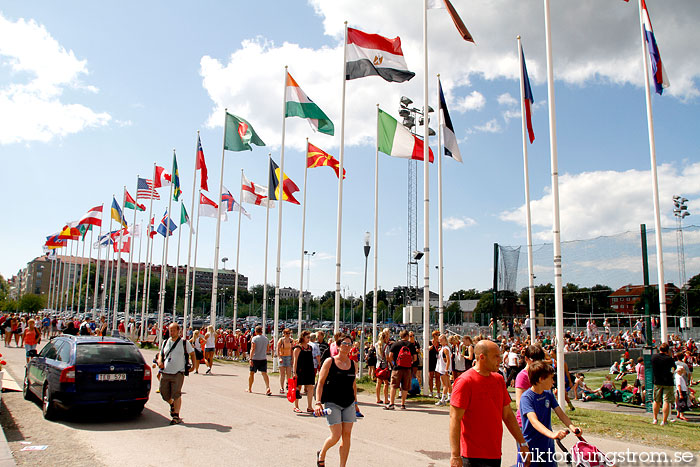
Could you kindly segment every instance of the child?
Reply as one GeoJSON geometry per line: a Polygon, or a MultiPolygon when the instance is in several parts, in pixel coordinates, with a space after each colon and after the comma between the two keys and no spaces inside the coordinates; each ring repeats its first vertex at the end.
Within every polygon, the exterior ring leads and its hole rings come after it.
{"type": "Polygon", "coordinates": [[[685,367],[678,367],[675,372],[674,379],[676,394],[676,399],[677,419],[688,421],[684,414],[684,413],[688,408],[688,388],[684,377],[685,373],[685,367]]]}
{"type": "Polygon", "coordinates": [[[580,434],[581,430],[575,426],[558,404],[556,399],[550,391],[553,385],[555,372],[552,366],[542,361],[538,361],[530,364],[528,368],[529,379],[532,386],[522,396],[520,402],[520,409],[523,426],[523,434],[532,454],[531,467],[556,467],[556,463],[553,458],[554,452],[554,439],[562,439],[568,434],[567,430],[552,431],[551,424],[551,411],[553,410],[566,427],[576,434],[580,434]]]}

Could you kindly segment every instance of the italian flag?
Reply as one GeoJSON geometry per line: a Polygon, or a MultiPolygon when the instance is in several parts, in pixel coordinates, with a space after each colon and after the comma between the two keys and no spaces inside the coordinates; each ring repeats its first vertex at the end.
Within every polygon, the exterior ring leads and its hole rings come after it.
{"type": "MultiPolygon", "coordinates": [[[[423,140],[414,135],[407,129],[398,123],[398,121],[380,109],[378,111],[378,150],[390,156],[395,157],[418,160],[423,160],[424,149],[423,140]]],[[[429,162],[433,163],[434,159],[432,150],[429,148],[429,162]]]]}
{"type": "Polygon", "coordinates": [[[285,103],[286,101],[285,112],[285,117],[297,117],[306,118],[311,126],[315,131],[330,135],[334,135],[334,126],[332,122],[320,108],[308,97],[289,73],[287,73],[286,80],[285,103]]]}

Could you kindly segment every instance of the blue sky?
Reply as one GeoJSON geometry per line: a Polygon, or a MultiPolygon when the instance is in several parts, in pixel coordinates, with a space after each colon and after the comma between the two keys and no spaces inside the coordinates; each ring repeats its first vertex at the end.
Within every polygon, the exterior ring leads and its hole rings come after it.
{"type": "MultiPolygon", "coordinates": [[[[0,271],[7,278],[40,253],[44,238],[95,205],[110,202],[113,193],[120,199],[124,184],[134,195],[137,174],[149,177],[153,162],[167,167],[176,148],[186,206],[189,211],[197,129],[201,134],[212,190],[218,189],[224,107],[248,120],[268,146],[241,153],[226,152],[224,183],[237,199],[241,167],[250,180],[267,185],[267,153],[279,161],[284,64],[302,88],[339,126],[343,20],[362,30],[402,39],[405,58],[417,77],[405,84],[387,83],[376,77],[348,82],[346,133],[342,284],[354,295],[362,294],[362,234],[373,229],[374,105],[396,115],[401,94],[422,105],[421,1],[368,2],[363,8],[351,1],[315,0],[288,2],[118,2],[5,2],[0,12],[0,159],[3,163],[1,191],[3,196],[0,271]]],[[[535,243],[551,240],[550,167],[542,1],[452,0],[476,40],[477,46],[461,41],[445,10],[430,10],[430,104],[435,107],[435,74],[440,72],[465,163],[444,159],[445,291],[491,287],[492,243],[525,244],[523,176],[516,35],[522,35],[535,101],[534,121],[536,140],[529,150],[535,243]]],[[[583,239],[638,229],[640,222],[653,227],[649,155],[636,2],[593,0],[572,5],[553,5],[552,12],[562,228],[562,240],[583,239]]],[[[673,226],[671,194],[686,195],[691,213],[700,199],[700,158],[697,141],[699,57],[694,48],[699,38],[700,5],[691,0],[677,0],[669,11],[660,0],[647,2],[671,86],[663,96],[653,96],[663,226],[673,226]]],[[[406,283],[406,161],[380,155],[379,285],[385,288],[406,283]]],[[[310,287],[314,295],[334,288],[337,182],[330,168],[309,170],[306,249],[318,252],[312,261],[310,287]]],[[[287,119],[285,172],[302,188],[305,138],[338,157],[339,137],[314,134],[305,120],[287,119]]],[[[246,205],[254,220],[243,219],[240,270],[254,285],[263,281],[264,209],[246,205]]],[[[299,287],[301,207],[286,204],[283,211],[282,286],[299,287]]],[[[204,218],[200,221],[199,266],[212,267],[215,220],[204,218]]],[[[430,174],[431,273],[437,263],[437,166],[430,174]]],[[[235,262],[236,217],[222,225],[222,255],[235,262]]],[[[277,214],[272,211],[268,281],[274,282],[277,214]]],[[[418,245],[423,246],[423,212],[419,201],[418,245]]],[[[688,278],[700,271],[699,259],[688,260],[688,278]]],[[[664,258],[674,265],[675,244],[667,243],[664,258]]],[[[180,264],[185,264],[187,243],[184,234],[180,264]]],[[[162,200],[153,211],[157,219],[166,207],[162,200]]],[[[175,263],[175,244],[171,244],[169,262],[175,263]]],[[[422,195],[422,166],[417,191],[422,195]]],[[[436,273],[430,289],[438,289],[436,273]]]]}

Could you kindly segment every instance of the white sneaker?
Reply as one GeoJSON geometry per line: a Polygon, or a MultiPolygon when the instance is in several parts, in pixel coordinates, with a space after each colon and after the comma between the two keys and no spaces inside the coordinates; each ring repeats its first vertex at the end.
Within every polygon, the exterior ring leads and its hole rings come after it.
{"type": "Polygon", "coordinates": [[[437,406],[443,406],[445,405],[445,401],[442,399],[438,400],[435,404],[437,406]]]}

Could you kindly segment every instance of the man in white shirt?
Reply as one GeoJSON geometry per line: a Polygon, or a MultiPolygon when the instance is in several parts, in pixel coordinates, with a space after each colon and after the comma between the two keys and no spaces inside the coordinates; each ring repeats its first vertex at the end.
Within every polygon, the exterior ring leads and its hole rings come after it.
{"type": "Polygon", "coordinates": [[[164,401],[168,402],[170,406],[171,425],[182,423],[182,419],[179,416],[181,405],[181,401],[182,387],[184,382],[185,372],[189,370],[189,361],[187,357],[193,361],[195,357],[194,349],[189,341],[183,340],[180,334],[180,327],[176,322],[169,325],[169,339],[162,344],[160,351],[157,356],[157,363],[160,370],[160,393],[164,401]]]}

